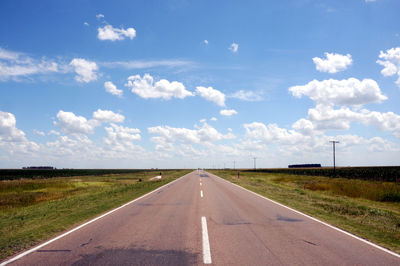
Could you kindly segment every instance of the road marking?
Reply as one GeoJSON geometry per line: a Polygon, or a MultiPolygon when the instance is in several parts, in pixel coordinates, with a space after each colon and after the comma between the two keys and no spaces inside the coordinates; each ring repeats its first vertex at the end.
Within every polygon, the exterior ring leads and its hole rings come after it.
{"type": "Polygon", "coordinates": [[[74,228],[69,231],[58,236],[44,243],[30,249],[8,260],[1,263],[0,262],[0,266],[3,266],[15,261],[49,244],[70,234],[104,217],[118,210],[139,200],[167,186],[168,186],[184,177],[192,173],[193,172],[191,172],[179,178],[160,187],[150,192],[135,199],[116,208],[89,221],[74,228]]]}
{"type": "Polygon", "coordinates": [[[206,217],[202,216],[201,218],[202,228],[202,233],[203,251],[203,263],[206,264],[210,264],[212,263],[211,258],[210,246],[209,241],[207,225],[206,217]]]}
{"type": "Polygon", "coordinates": [[[201,189],[200,194],[202,198],[203,196],[203,191],[201,189]]]}
{"type": "Polygon", "coordinates": [[[340,232],[358,240],[362,242],[378,249],[394,256],[400,258],[400,254],[398,254],[378,245],[375,244],[369,241],[343,230],[325,222],[294,209],[291,208],[280,203],[270,199],[252,191],[233,183],[215,175],[212,175],[228,183],[237,187],[253,194],[264,199],[282,207],[292,211],[296,213],[306,217],[312,220],[322,224],[330,228],[340,232]]]}
{"type": "Polygon", "coordinates": [[[200,186],[202,186],[202,183],[200,181],[200,186]]]}

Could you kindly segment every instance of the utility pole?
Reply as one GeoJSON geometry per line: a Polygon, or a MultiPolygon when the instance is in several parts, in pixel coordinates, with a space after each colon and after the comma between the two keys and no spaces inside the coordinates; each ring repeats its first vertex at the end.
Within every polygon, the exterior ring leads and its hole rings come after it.
{"type": "Polygon", "coordinates": [[[254,157],[253,156],[254,164],[254,171],[256,168],[256,159],[258,158],[254,157]]]}
{"type": "Polygon", "coordinates": [[[339,141],[338,141],[333,140],[329,142],[332,143],[333,147],[333,160],[334,172],[334,176],[336,176],[336,168],[335,163],[336,165],[335,160],[335,147],[336,143],[339,143],[339,141]]]}

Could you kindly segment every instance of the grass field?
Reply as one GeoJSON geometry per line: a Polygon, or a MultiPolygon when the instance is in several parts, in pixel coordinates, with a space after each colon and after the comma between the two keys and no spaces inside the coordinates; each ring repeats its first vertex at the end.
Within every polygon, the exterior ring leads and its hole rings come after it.
{"type": "Polygon", "coordinates": [[[317,176],[308,176],[277,173],[253,172],[241,172],[238,179],[237,171],[225,170],[210,170],[210,172],[257,193],[327,222],[398,253],[400,253],[400,184],[393,182],[382,182],[340,178],[332,178],[317,176]]]}
{"type": "Polygon", "coordinates": [[[155,189],[191,171],[188,170],[179,170],[163,171],[163,179],[154,181],[148,180],[152,177],[159,175],[160,171],[137,171],[133,173],[101,175],[66,177],[42,179],[24,179],[0,181],[0,260],[19,252],[52,237],[85,221],[155,189]]]}
{"type": "Polygon", "coordinates": [[[255,170],[251,169],[244,170],[252,172],[255,171],[259,172],[291,174],[300,175],[320,176],[335,177],[353,179],[357,179],[375,181],[379,181],[400,182],[400,166],[374,166],[370,167],[337,167],[335,170],[331,167],[304,168],[275,168],[259,169],[255,170]]]}

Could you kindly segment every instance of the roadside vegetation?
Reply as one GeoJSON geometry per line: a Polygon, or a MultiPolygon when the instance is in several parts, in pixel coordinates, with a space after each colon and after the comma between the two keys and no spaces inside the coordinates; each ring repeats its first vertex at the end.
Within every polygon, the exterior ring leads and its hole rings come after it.
{"type": "Polygon", "coordinates": [[[258,171],[249,171],[241,172],[238,179],[238,172],[231,170],[209,170],[214,174],[264,196],[329,223],[400,254],[400,184],[396,182],[388,182],[341,178],[332,178],[321,176],[311,176],[282,173],[270,173],[258,171]]]}
{"type": "MultiPolygon", "coordinates": [[[[400,166],[385,166],[375,167],[337,167],[335,170],[331,167],[304,168],[286,168],[264,169],[257,169],[256,172],[277,173],[282,173],[300,175],[325,176],[330,177],[338,177],[352,179],[357,179],[377,181],[381,181],[400,182],[400,166]]],[[[253,172],[253,169],[243,170],[253,172]]]]}
{"type": "Polygon", "coordinates": [[[88,220],[138,197],[190,172],[190,170],[162,170],[163,179],[153,180],[149,179],[160,174],[160,170],[154,171],[146,171],[142,170],[131,173],[99,175],[91,175],[68,177],[59,177],[43,179],[29,179],[7,180],[0,181],[0,261],[10,256],[39,243],[88,220]]]}

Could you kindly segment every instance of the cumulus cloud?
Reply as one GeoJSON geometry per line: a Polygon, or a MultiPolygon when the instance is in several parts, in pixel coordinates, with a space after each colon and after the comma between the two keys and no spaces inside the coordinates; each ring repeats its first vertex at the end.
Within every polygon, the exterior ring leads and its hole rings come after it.
{"type": "Polygon", "coordinates": [[[236,43],[232,43],[228,49],[233,53],[237,53],[238,51],[239,45],[236,43]]]}
{"type": "MultiPolygon", "coordinates": [[[[296,154],[309,153],[313,155],[319,151],[327,151],[330,147],[329,142],[333,137],[322,134],[314,135],[310,136],[308,135],[293,129],[280,128],[277,124],[268,124],[268,125],[258,122],[248,123],[243,125],[246,131],[245,139],[242,144],[250,143],[250,145],[259,149],[265,150],[267,145],[279,145],[278,152],[281,154],[292,157],[296,154]]],[[[364,146],[366,149],[374,151],[399,151],[395,144],[379,137],[375,137],[370,139],[355,135],[348,134],[346,135],[338,135],[334,137],[340,142],[340,148],[342,152],[352,147],[357,147],[364,146]]],[[[296,127],[306,128],[312,125],[302,120],[296,127]]],[[[321,156],[318,154],[318,160],[321,160],[321,156]]]]}
{"type": "Polygon", "coordinates": [[[219,141],[225,139],[231,139],[236,137],[230,132],[223,134],[219,132],[213,127],[207,124],[208,123],[203,123],[201,127],[196,127],[196,129],[180,128],[176,128],[168,126],[159,126],[147,128],[149,133],[159,135],[155,137],[152,137],[152,141],[158,143],[158,149],[166,149],[166,147],[170,147],[172,143],[178,142],[186,144],[201,144],[205,145],[212,142],[219,141]]]}
{"type": "Polygon", "coordinates": [[[303,86],[294,86],[289,88],[289,90],[294,96],[299,98],[303,95],[307,96],[314,101],[318,103],[344,105],[352,105],[356,106],[374,102],[381,102],[388,98],[384,95],[383,95],[376,81],[369,79],[359,80],[354,78],[350,78],[346,80],[336,80],[332,79],[320,81],[314,80],[303,86]]]}
{"type": "Polygon", "coordinates": [[[111,40],[109,41],[123,40],[126,38],[132,39],[136,37],[136,30],[133,28],[126,28],[128,29],[120,28],[115,28],[110,25],[106,25],[103,27],[99,27],[98,30],[98,34],[97,36],[99,40],[111,40]]]}
{"type": "Polygon", "coordinates": [[[248,91],[240,90],[228,96],[231,98],[234,98],[239,99],[245,101],[259,101],[263,100],[263,99],[260,94],[257,93],[253,91],[248,91]]]}
{"type": "Polygon", "coordinates": [[[82,116],[78,116],[71,112],[66,112],[62,110],[61,110],[57,113],[57,117],[58,121],[55,121],[54,124],[60,128],[64,133],[71,134],[92,134],[95,127],[98,126],[98,122],[94,120],[88,120],[84,117],[82,116]]]}
{"type": "Polygon", "coordinates": [[[11,113],[0,111],[0,148],[4,148],[4,150],[11,154],[20,152],[21,153],[33,152],[38,150],[39,146],[34,142],[27,140],[24,132],[16,127],[16,120],[15,116],[11,113]]]}
{"type": "Polygon", "coordinates": [[[96,18],[99,19],[104,18],[104,15],[100,13],[96,15],[96,18]]]}
{"type": "Polygon", "coordinates": [[[75,75],[75,80],[79,82],[83,82],[87,83],[92,81],[97,80],[97,73],[98,67],[96,63],[91,61],[86,60],[81,58],[75,58],[70,62],[70,66],[72,66],[77,75],[76,77],[75,75]]]}
{"type": "Polygon", "coordinates": [[[25,77],[37,74],[42,74],[54,72],[59,72],[59,67],[57,63],[53,61],[49,60],[45,58],[37,59],[31,57],[23,53],[7,50],[0,47],[0,80],[16,79],[19,77],[25,77]]]}
{"type": "Polygon", "coordinates": [[[136,141],[141,140],[140,130],[135,128],[131,128],[117,125],[112,123],[110,127],[106,127],[105,129],[107,133],[107,137],[103,139],[105,143],[106,144],[115,148],[120,149],[118,150],[125,149],[126,147],[133,148],[134,148],[133,141],[136,141]]]}
{"type": "Polygon", "coordinates": [[[208,46],[209,42],[208,40],[204,40],[203,42],[206,46],[207,44],[208,46]]]}
{"type": "Polygon", "coordinates": [[[376,62],[384,67],[381,72],[383,76],[390,76],[397,75],[398,77],[396,83],[400,88],[400,47],[395,47],[397,48],[392,48],[387,50],[386,52],[380,51],[379,57],[381,59],[376,62]]]}
{"type": "Polygon", "coordinates": [[[350,54],[344,55],[339,54],[335,53],[325,53],[325,59],[317,57],[315,57],[312,59],[316,66],[316,69],[321,72],[336,73],[344,70],[348,68],[352,63],[352,58],[350,54]]]}
{"type": "MultiPolygon", "coordinates": [[[[351,123],[359,123],[370,126],[373,126],[379,130],[392,132],[393,135],[400,138],[400,116],[392,112],[380,113],[382,112],[371,111],[366,109],[356,110],[352,110],[347,107],[342,107],[339,109],[335,109],[331,106],[322,104],[318,104],[315,108],[310,109],[308,113],[309,122],[301,122],[307,124],[309,130],[349,130],[351,123]],[[309,124],[310,121],[312,125],[309,124]]],[[[293,125],[296,129],[300,128],[295,124],[300,122],[300,120],[293,125]]]]}
{"type": "Polygon", "coordinates": [[[89,26],[89,23],[87,22],[82,23],[86,26],[89,26]]]}
{"type": "Polygon", "coordinates": [[[21,142],[26,141],[25,134],[22,130],[16,128],[16,121],[15,117],[12,113],[4,112],[0,111],[0,141],[15,142],[21,142]]]}
{"type": "Polygon", "coordinates": [[[213,121],[217,121],[217,118],[215,117],[213,117],[209,120],[213,121]]]}
{"type": "Polygon", "coordinates": [[[139,75],[130,76],[127,83],[124,85],[130,88],[132,92],[145,99],[152,98],[162,98],[166,100],[170,100],[172,98],[177,98],[182,99],[188,96],[193,96],[193,93],[185,89],[185,87],[182,83],[175,81],[171,82],[165,79],[162,79],[156,82],[154,82],[153,76],[146,74],[142,77],[139,75]]]}
{"type": "Polygon", "coordinates": [[[238,113],[237,112],[237,111],[233,109],[224,109],[220,111],[220,115],[227,116],[231,116],[238,113]]]}
{"type": "Polygon", "coordinates": [[[253,123],[249,123],[243,125],[246,131],[246,137],[252,139],[264,141],[269,143],[272,142],[278,142],[282,144],[293,144],[302,141],[304,141],[307,137],[294,130],[288,130],[280,127],[276,124],[270,124],[266,125],[262,123],[258,122],[254,122],[253,123]]]}
{"type": "Polygon", "coordinates": [[[44,153],[48,156],[52,154],[57,157],[62,157],[63,162],[65,162],[66,157],[70,156],[76,159],[81,160],[85,159],[85,164],[93,154],[97,153],[98,149],[94,143],[85,135],[80,135],[68,136],[62,135],[56,140],[52,142],[47,142],[44,148],[44,153]]]}
{"type": "Polygon", "coordinates": [[[103,110],[99,109],[93,113],[93,119],[102,122],[113,122],[120,123],[124,122],[125,118],[123,115],[112,112],[114,111],[107,110],[103,110]]]}
{"type": "Polygon", "coordinates": [[[97,111],[93,112],[93,117],[89,120],[82,116],[78,116],[71,112],[66,112],[62,110],[58,111],[57,118],[59,120],[53,123],[60,128],[63,133],[70,134],[93,134],[94,128],[99,126],[103,123],[111,123],[109,122],[119,123],[123,122],[125,118],[123,115],[115,113],[111,111],[98,109],[97,111]]]}
{"type": "Polygon", "coordinates": [[[104,83],[104,87],[106,91],[107,92],[112,94],[113,95],[117,95],[115,96],[121,97],[123,95],[123,91],[117,88],[116,85],[114,85],[111,81],[107,81],[104,83]]]}
{"type": "Polygon", "coordinates": [[[207,87],[198,86],[196,89],[196,94],[209,101],[211,101],[215,103],[220,106],[224,107],[225,105],[225,94],[218,90],[214,89],[211,87],[207,87]]]}

